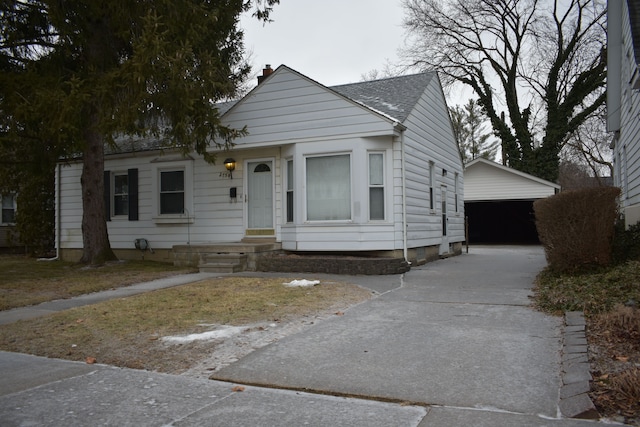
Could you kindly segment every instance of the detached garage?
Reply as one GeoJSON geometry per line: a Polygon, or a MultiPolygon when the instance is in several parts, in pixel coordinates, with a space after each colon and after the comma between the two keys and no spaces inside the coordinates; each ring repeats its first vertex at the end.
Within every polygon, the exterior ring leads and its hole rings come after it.
{"type": "Polygon", "coordinates": [[[465,211],[468,221],[469,243],[499,243],[522,244],[539,243],[535,223],[533,201],[557,194],[560,190],[560,186],[556,184],[510,168],[483,158],[477,158],[467,164],[464,174],[464,195],[465,211]]]}

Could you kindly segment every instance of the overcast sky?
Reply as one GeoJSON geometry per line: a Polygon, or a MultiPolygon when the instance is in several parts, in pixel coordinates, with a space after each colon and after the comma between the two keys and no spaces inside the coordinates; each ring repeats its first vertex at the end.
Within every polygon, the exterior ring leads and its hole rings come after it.
{"type": "Polygon", "coordinates": [[[275,69],[282,63],[327,86],[357,82],[362,80],[361,76],[375,69],[382,70],[387,61],[397,62],[397,51],[403,43],[404,33],[402,26],[403,12],[399,0],[281,0],[280,4],[275,6],[271,17],[274,21],[263,25],[256,18],[244,17],[240,23],[245,30],[245,47],[248,52],[252,52],[251,59],[255,71],[260,70],[268,63],[275,69]]]}

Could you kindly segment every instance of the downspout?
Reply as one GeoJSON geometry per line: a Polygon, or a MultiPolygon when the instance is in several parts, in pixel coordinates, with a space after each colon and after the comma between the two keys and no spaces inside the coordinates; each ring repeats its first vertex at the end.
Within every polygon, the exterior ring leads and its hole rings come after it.
{"type": "Polygon", "coordinates": [[[55,228],[56,250],[56,259],[60,259],[61,233],[61,167],[62,167],[61,163],[58,163],[56,173],[56,208],[56,221],[55,228]]]}
{"type": "Polygon", "coordinates": [[[38,261],[55,261],[60,259],[61,231],[61,216],[60,218],[61,210],[61,169],[61,165],[59,162],[56,167],[55,175],[56,174],[55,180],[56,184],[54,193],[55,193],[55,237],[56,256],[53,258],[38,258],[38,261]]]}
{"type": "Polygon", "coordinates": [[[411,264],[408,258],[407,228],[408,227],[407,220],[406,197],[406,178],[405,155],[404,132],[403,128],[400,131],[401,165],[401,170],[402,192],[402,218],[403,234],[403,256],[405,260],[409,265],[411,264]]]}

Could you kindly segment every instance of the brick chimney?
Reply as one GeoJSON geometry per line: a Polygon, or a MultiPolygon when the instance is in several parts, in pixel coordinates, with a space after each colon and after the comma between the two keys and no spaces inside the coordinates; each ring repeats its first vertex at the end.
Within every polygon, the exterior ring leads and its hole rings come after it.
{"type": "Polygon", "coordinates": [[[274,70],[272,69],[270,64],[266,64],[265,68],[262,71],[262,75],[260,76],[258,76],[258,84],[262,83],[268,76],[272,74],[274,70]]]}

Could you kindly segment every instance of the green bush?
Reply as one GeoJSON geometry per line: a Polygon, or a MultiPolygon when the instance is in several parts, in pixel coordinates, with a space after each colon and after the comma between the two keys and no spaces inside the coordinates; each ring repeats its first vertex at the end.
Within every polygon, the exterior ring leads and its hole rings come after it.
{"type": "Polygon", "coordinates": [[[548,198],[539,200],[534,203],[536,222],[539,237],[544,247],[546,256],[550,269],[560,272],[578,272],[593,267],[610,265],[612,258],[612,246],[614,238],[614,231],[617,214],[617,198],[620,192],[619,188],[609,187],[596,187],[564,192],[548,198]]]}

